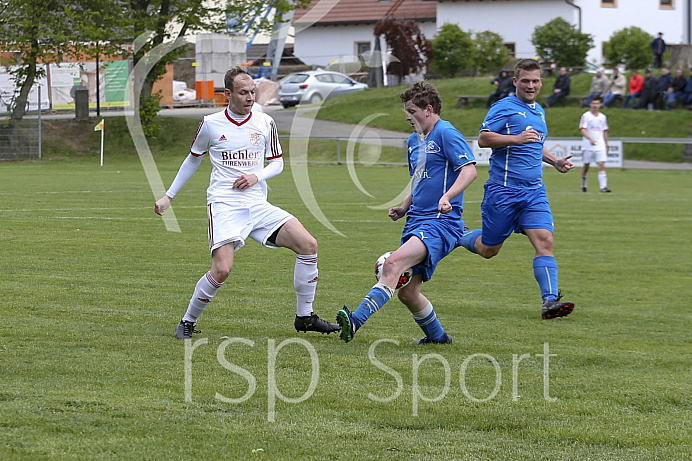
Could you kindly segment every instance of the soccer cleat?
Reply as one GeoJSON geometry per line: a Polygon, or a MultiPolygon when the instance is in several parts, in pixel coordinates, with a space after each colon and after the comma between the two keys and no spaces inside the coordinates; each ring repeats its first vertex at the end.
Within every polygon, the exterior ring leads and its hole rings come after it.
{"type": "Polygon", "coordinates": [[[607,188],[602,188],[601,187],[600,192],[605,193],[611,193],[612,191],[606,187],[607,188]]]}
{"type": "Polygon", "coordinates": [[[303,332],[312,331],[329,334],[329,333],[339,331],[340,329],[339,325],[327,322],[316,315],[313,313],[308,316],[295,316],[294,327],[299,332],[303,332]]]}
{"type": "Polygon", "coordinates": [[[340,337],[343,341],[348,342],[352,340],[355,335],[357,328],[350,312],[347,306],[345,306],[337,312],[336,319],[337,322],[341,328],[340,337]]]}
{"type": "Polygon", "coordinates": [[[562,296],[560,292],[555,300],[547,301],[543,304],[542,311],[542,319],[550,319],[558,317],[563,317],[569,315],[575,307],[574,303],[570,302],[559,302],[562,296]]]}
{"type": "Polygon", "coordinates": [[[185,321],[181,320],[176,329],[175,336],[178,339],[191,339],[193,334],[197,334],[201,332],[201,331],[195,329],[196,323],[194,322],[185,321]]]}
{"type": "Polygon", "coordinates": [[[581,187],[581,191],[583,192],[587,192],[587,188],[585,187],[581,187]]]}
{"type": "Polygon", "coordinates": [[[432,340],[429,338],[427,336],[419,340],[414,341],[407,343],[410,345],[417,345],[440,344],[451,344],[452,342],[452,338],[446,333],[441,341],[436,341],[432,340]]]}

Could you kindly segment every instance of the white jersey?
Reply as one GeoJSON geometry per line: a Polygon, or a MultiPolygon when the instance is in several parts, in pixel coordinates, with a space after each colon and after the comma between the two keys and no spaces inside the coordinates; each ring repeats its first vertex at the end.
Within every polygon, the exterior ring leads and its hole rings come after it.
{"type": "Polygon", "coordinates": [[[271,117],[265,113],[252,111],[248,116],[240,116],[233,114],[227,109],[205,116],[201,122],[189,152],[194,156],[201,156],[208,152],[213,167],[207,192],[207,203],[219,202],[236,203],[241,200],[267,200],[267,183],[262,180],[250,188],[242,191],[233,188],[234,180],[245,174],[257,174],[264,168],[265,160],[271,160],[283,156],[275,123],[271,117]]]}
{"type": "Polygon", "coordinates": [[[590,138],[596,141],[596,145],[591,145],[590,141],[585,137],[582,137],[582,150],[589,150],[596,151],[600,150],[605,151],[605,141],[604,132],[608,130],[607,118],[605,114],[601,113],[595,116],[589,111],[582,115],[579,126],[580,129],[586,129],[590,138]]]}

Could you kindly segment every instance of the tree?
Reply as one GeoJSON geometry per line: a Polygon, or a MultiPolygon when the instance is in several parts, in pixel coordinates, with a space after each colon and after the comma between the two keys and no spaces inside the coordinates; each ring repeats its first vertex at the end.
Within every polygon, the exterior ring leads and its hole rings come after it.
{"type": "Polygon", "coordinates": [[[476,33],[475,41],[476,51],[476,55],[475,65],[481,73],[495,73],[508,64],[509,60],[509,51],[505,45],[503,39],[499,34],[489,31],[476,33]]]}
{"type": "MultiPolygon", "coordinates": [[[[2,21],[0,28],[0,49],[17,51],[19,58],[13,75],[15,83],[20,90],[11,116],[11,120],[22,120],[28,95],[37,78],[43,76],[38,62],[58,62],[63,55],[81,56],[110,55],[123,53],[122,44],[140,38],[132,61],[135,66],[152,50],[165,42],[181,39],[196,31],[223,32],[226,28],[226,17],[238,16],[238,27],[251,23],[255,30],[270,30],[273,24],[265,18],[255,20],[255,13],[270,4],[283,13],[306,4],[310,0],[234,0],[223,7],[224,2],[203,2],[195,0],[0,0],[0,14],[2,21]]],[[[165,74],[166,66],[175,60],[183,50],[178,48],[161,57],[146,76],[140,92],[139,114],[145,133],[150,135],[156,133],[155,118],[159,108],[160,95],[152,95],[153,84],[165,74]]]]}
{"type": "MultiPolygon", "coordinates": [[[[227,28],[227,18],[233,18],[234,25],[238,28],[249,25],[256,31],[270,31],[274,23],[258,13],[270,5],[279,13],[283,14],[301,6],[309,4],[311,0],[234,0],[230,2],[205,2],[197,0],[139,0],[130,2],[133,31],[133,37],[141,37],[149,32],[149,37],[135,53],[133,59],[133,65],[137,65],[139,61],[145,57],[146,53],[165,42],[182,40],[189,34],[200,31],[215,32],[224,32],[227,28]]],[[[183,48],[179,47],[161,57],[144,79],[139,98],[140,104],[139,113],[145,135],[155,135],[157,131],[155,120],[159,108],[160,94],[152,94],[153,84],[165,74],[167,65],[176,60],[183,53],[183,48]]]]}
{"type": "Polygon", "coordinates": [[[544,26],[537,26],[534,30],[531,41],[536,48],[538,55],[542,60],[554,63],[559,67],[579,67],[584,66],[588,52],[593,46],[593,37],[589,34],[582,33],[572,25],[562,18],[558,17],[545,24],[544,26]]]}
{"type": "Polygon", "coordinates": [[[629,69],[641,69],[647,67],[651,62],[651,57],[650,44],[653,37],[638,27],[630,27],[614,32],[608,43],[604,43],[604,55],[608,63],[613,66],[623,64],[629,69]]]}
{"type": "Polygon", "coordinates": [[[375,36],[384,35],[387,44],[390,49],[395,60],[389,64],[388,68],[389,72],[398,77],[400,82],[409,74],[416,73],[422,70],[428,65],[431,55],[431,47],[429,41],[427,40],[414,21],[399,20],[390,16],[379,20],[375,25],[374,32],[375,36]]]}
{"type": "Polygon", "coordinates": [[[464,32],[457,24],[445,23],[432,43],[433,57],[431,67],[436,71],[446,77],[455,77],[463,70],[473,66],[476,49],[470,33],[464,32]]]}

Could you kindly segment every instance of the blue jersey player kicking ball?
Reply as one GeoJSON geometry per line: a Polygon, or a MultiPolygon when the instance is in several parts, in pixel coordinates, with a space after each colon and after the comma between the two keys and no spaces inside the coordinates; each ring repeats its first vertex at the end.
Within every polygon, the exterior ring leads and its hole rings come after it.
{"type": "Polygon", "coordinates": [[[401,246],[385,260],[379,282],[375,284],[355,311],[351,313],[345,305],[337,314],[337,321],[341,328],[340,338],[347,342],[351,341],[359,328],[393,296],[400,274],[412,266],[413,276],[409,284],[399,289],[398,297],[409,309],[415,321],[424,332],[425,337],[409,344],[451,343],[452,339],[442,327],[430,302],[421,292],[421,283],[430,279],[439,261],[452,251],[463,234],[464,224],[461,218],[463,207],[463,192],[477,177],[474,154],[460,132],[450,122],[440,119],[441,99],[438,92],[430,83],[418,82],[400,95],[408,121],[416,131],[408,139],[408,162],[411,179],[411,191],[400,206],[391,208],[387,214],[394,222],[408,214],[401,241],[401,246]]]}
{"type": "Polygon", "coordinates": [[[532,267],[542,295],[542,319],[548,319],[570,315],[575,305],[570,302],[561,302],[558,287],[558,267],[553,254],[553,219],[542,177],[543,167],[541,162],[546,162],[563,174],[575,167],[569,157],[558,158],[543,147],[548,133],[544,109],[535,101],[542,86],[541,69],[537,61],[526,58],[516,63],[514,75],[516,94],[496,102],[490,109],[481,126],[478,141],[479,146],[492,148],[488,180],[485,185],[485,195],[481,206],[482,216],[482,228],[465,232],[459,243],[470,251],[487,258],[495,256],[512,232],[525,233],[536,251],[532,267]]]}

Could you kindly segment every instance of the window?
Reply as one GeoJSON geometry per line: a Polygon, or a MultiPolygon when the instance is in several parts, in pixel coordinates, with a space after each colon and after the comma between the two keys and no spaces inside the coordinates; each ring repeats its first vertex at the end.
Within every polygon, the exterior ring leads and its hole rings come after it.
{"type": "Polygon", "coordinates": [[[504,45],[507,49],[508,51],[508,55],[510,58],[514,58],[516,54],[516,52],[515,43],[504,43],[504,45]]]}
{"type": "Polygon", "coordinates": [[[309,76],[308,74],[296,74],[291,76],[283,83],[294,83],[292,84],[302,83],[306,81],[309,76]]]}
{"type": "Polygon", "coordinates": [[[334,83],[334,80],[332,74],[318,74],[314,77],[320,82],[325,83],[334,83]]]}
{"type": "Polygon", "coordinates": [[[673,0],[660,0],[660,6],[661,8],[665,8],[672,9],[673,7],[673,0]]]}
{"type": "Polygon", "coordinates": [[[604,7],[616,7],[616,0],[601,0],[601,6],[604,7]]]}
{"type": "Polygon", "coordinates": [[[358,57],[361,62],[366,62],[369,58],[369,53],[371,49],[371,42],[355,42],[355,53],[358,57]]]}

